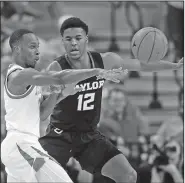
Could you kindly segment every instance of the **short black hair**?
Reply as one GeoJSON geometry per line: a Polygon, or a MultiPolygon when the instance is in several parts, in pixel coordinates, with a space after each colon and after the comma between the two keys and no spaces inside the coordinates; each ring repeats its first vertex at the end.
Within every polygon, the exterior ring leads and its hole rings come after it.
{"type": "Polygon", "coordinates": [[[25,29],[19,29],[15,31],[14,31],[10,37],[9,42],[9,46],[10,44],[11,49],[13,49],[14,44],[18,42],[22,37],[22,36],[26,34],[33,33],[32,31],[25,29]]]}
{"type": "Polygon", "coordinates": [[[125,95],[125,91],[123,89],[119,88],[113,88],[109,90],[108,99],[110,99],[113,93],[122,93],[124,97],[125,95]]]}
{"type": "Polygon", "coordinates": [[[66,19],[61,26],[60,30],[60,34],[63,36],[64,31],[69,28],[82,28],[86,33],[87,36],[88,32],[88,28],[87,24],[80,19],[80,18],[75,17],[71,17],[67,19],[66,19]]]}

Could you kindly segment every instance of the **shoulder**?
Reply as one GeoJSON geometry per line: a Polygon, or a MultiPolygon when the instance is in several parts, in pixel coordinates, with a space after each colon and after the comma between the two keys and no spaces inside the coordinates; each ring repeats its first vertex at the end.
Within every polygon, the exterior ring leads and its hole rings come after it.
{"type": "Polygon", "coordinates": [[[65,59],[65,54],[62,55],[54,59],[54,61],[60,62],[61,60],[65,59]]]}
{"type": "Polygon", "coordinates": [[[58,61],[55,60],[48,66],[47,71],[51,70],[50,71],[52,70],[53,71],[61,71],[62,70],[61,66],[58,61]]]}
{"type": "Polygon", "coordinates": [[[38,74],[38,71],[36,69],[32,68],[21,68],[17,67],[19,68],[11,69],[9,70],[6,77],[7,78],[7,82],[10,84],[11,82],[12,84],[18,86],[16,85],[21,86],[26,86],[28,85],[27,81],[27,77],[28,78],[32,77],[33,74],[38,74]]]}
{"type": "Polygon", "coordinates": [[[10,64],[8,68],[6,77],[7,77],[9,81],[16,77],[24,68],[23,68],[19,66],[14,64],[10,64]]]}
{"type": "Polygon", "coordinates": [[[101,56],[104,64],[105,65],[105,69],[111,69],[120,67],[120,64],[122,61],[121,57],[116,53],[110,52],[106,52],[104,53],[100,53],[101,56]]]}
{"type": "Polygon", "coordinates": [[[111,52],[106,52],[105,53],[101,53],[99,54],[103,57],[102,58],[108,59],[111,58],[115,58],[120,57],[117,53],[111,52]]]}
{"type": "Polygon", "coordinates": [[[66,61],[66,57],[65,54],[62,55],[54,59],[54,62],[51,63],[57,65],[57,63],[60,68],[61,70],[62,68],[62,63],[66,61]]]}
{"type": "Polygon", "coordinates": [[[61,64],[60,63],[65,59],[65,55],[66,54],[62,55],[54,59],[49,65],[46,70],[48,71],[49,70],[58,71],[62,70],[61,64]]]}
{"type": "Polygon", "coordinates": [[[24,68],[16,64],[10,64],[8,67],[7,74],[12,72],[16,70],[23,70],[24,68]]]}
{"type": "Polygon", "coordinates": [[[20,85],[16,85],[15,86],[14,81],[22,71],[22,69],[18,69],[16,70],[11,71],[13,72],[9,72],[8,76],[7,74],[6,84],[7,86],[12,92],[16,90],[17,92],[17,88],[19,90],[26,87],[25,84],[20,85]]]}
{"type": "Polygon", "coordinates": [[[15,70],[14,70],[10,72],[9,73],[7,76],[9,82],[11,82],[14,78],[18,76],[22,70],[23,69],[17,69],[15,70]]]}

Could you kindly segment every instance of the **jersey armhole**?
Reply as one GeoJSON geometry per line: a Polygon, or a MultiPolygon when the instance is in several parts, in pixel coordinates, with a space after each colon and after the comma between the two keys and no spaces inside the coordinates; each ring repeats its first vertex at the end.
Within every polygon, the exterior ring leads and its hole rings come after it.
{"type": "Polygon", "coordinates": [[[32,89],[33,91],[34,86],[30,85],[29,84],[26,88],[26,91],[22,94],[16,95],[11,93],[8,88],[8,78],[10,75],[11,74],[16,71],[19,70],[23,70],[19,68],[18,68],[14,70],[13,70],[9,73],[7,75],[5,79],[4,84],[5,90],[7,94],[10,98],[17,99],[23,98],[24,97],[31,93],[32,89]]]}
{"type": "Polygon", "coordinates": [[[8,84],[9,76],[14,72],[18,70],[23,70],[19,68],[18,68],[14,70],[13,70],[9,73],[7,73],[7,75],[4,82],[6,82],[3,84],[8,84]]]}
{"type": "Polygon", "coordinates": [[[103,59],[101,53],[96,52],[92,51],[90,51],[91,54],[95,61],[97,58],[97,60],[101,60],[100,64],[99,62],[100,68],[104,69],[104,64],[103,59]]]}

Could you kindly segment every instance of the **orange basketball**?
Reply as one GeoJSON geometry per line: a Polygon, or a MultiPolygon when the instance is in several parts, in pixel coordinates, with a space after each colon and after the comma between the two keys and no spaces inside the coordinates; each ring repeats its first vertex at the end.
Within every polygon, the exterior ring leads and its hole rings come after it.
{"type": "Polygon", "coordinates": [[[163,59],[167,52],[168,48],[168,42],[166,37],[163,32],[156,28],[150,27],[144,27],[146,28],[141,29],[134,35],[132,39],[131,46],[132,52],[136,59],[146,63],[152,62],[159,61],[162,59],[163,59]]]}

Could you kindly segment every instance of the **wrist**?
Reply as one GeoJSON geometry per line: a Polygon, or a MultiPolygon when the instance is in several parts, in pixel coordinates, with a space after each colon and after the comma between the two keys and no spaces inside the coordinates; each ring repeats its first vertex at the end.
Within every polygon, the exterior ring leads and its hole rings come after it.
{"type": "Polygon", "coordinates": [[[102,72],[103,71],[105,70],[100,68],[96,68],[94,69],[97,74],[95,75],[100,75],[102,72]]]}

